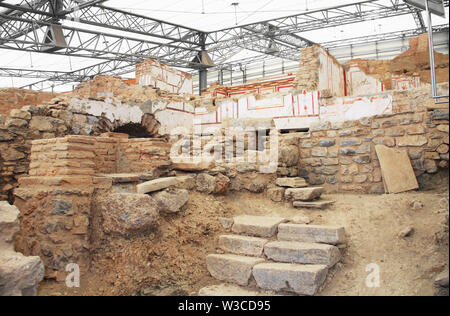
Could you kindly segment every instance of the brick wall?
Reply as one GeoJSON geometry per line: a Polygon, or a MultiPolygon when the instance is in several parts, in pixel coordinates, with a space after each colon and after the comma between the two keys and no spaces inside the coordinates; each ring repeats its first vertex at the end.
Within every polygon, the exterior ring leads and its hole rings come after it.
{"type": "Polygon", "coordinates": [[[46,265],[46,278],[63,281],[66,275],[65,268],[67,264],[78,263],[83,273],[89,269],[90,255],[90,242],[91,204],[95,195],[110,189],[112,185],[111,178],[99,174],[112,173],[131,173],[136,172],[149,173],[162,166],[170,166],[170,145],[162,140],[156,139],[128,139],[128,135],[112,133],[107,133],[100,137],[76,136],[67,137],[32,141],[29,176],[19,178],[19,188],[14,190],[15,204],[21,211],[21,232],[17,239],[17,249],[27,255],[40,256],[46,265]]]}
{"type": "Polygon", "coordinates": [[[131,139],[128,141],[124,141],[123,138],[120,142],[117,165],[117,170],[119,173],[130,172],[144,172],[158,168],[169,167],[171,163],[169,155],[170,154],[171,144],[161,139],[131,139]]]}
{"type": "Polygon", "coordinates": [[[32,149],[31,150],[29,176],[55,176],[84,175],[91,176],[95,174],[96,170],[95,157],[95,147],[96,141],[87,137],[70,136],[63,138],[33,141],[32,149]]]}
{"type": "Polygon", "coordinates": [[[28,256],[32,255],[41,257],[46,267],[46,278],[64,281],[66,276],[65,267],[71,263],[79,264],[82,275],[89,269],[89,224],[91,199],[95,189],[92,176],[53,176],[51,177],[26,177],[19,180],[20,188],[15,190],[15,205],[21,210],[20,221],[20,232],[16,239],[16,249],[28,256]]]}

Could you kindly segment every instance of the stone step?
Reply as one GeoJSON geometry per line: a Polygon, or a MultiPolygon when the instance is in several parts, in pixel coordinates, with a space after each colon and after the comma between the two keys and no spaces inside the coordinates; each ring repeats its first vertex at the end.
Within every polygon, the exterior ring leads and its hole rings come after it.
{"type": "Polygon", "coordinates": [[[252,216],[244,215],[242,216],[238,216],[234,218],[234,223],[232,228],[232,232],[238,234],[243,234],[257,237],[270,238],[276,235],[278,226],[280,223],[287,222],[287,220],[283,218],[279,217],[259,216],[252,216]]]}
{"type": "Polygon", "coordinates": [[[299,188],[304,188],[309,186],[309,185],[304,178],[300,178],[296,177],[298,178],[278,178],[276,181],[276,185],[280,187],[299,188]]]}
{"type": "Polygon", "coordinates": [[[170,177],[168,178],[162,178],[146,182],[143,183],[136,186],[136,189],[138,194],[145,194],[153,192],[162,190],[178,184],[180,180],[176,177],[170,177]]]}
{"type": "Polygon", "coordinates": [[[219,247],[223,250],[235,254],[252,256],[259,257],[263,254],[264,247],[269,241],[266,239],[236,235],[224,235],[219,237],[219,247]]]}
{"type": "Polygon", "coordinates": [[[320,287],[325,281],[328,270],[327,265],[305,265],[281,263],[262,263],[254,266],[253,269],[253,275],[259,287],[265,290],[276,291],[276,292],[283,291],[293,292],[300,295],[304,295],[313,296],[319,291],[320,287]]]}
{"type": "Polygon", "coordinates": [[[234,255],[227,254],[223,255],[216,254],[212,254],[207,256],[206,261],[208,270],[213,277],[221,281],[229,282],[244,286],[247,286],[252,274],[252,270],[254,266],[265,261],[264,259],[258,258],[234,255]]]}
{"type": "Polygon", "coordinates": [[[334,246],[324,244],[312,243],[306,243],[283,241],[278,241],[276,242],[271,242],[265,245],[264,252],[268,259],[278,262],[288,263],[307,264],[325,265],[328,267],[334,266],[341,258],[341,254],[338,248],[334,246]]]}
{"type": "Polygon", "coordinates": [[[311,188],[295,188],[287,189],[285,193],[286,200],[301,201],[312,201],[316,199],[319,199],[321,196],[325,191],[323,187],[315,187],[311,188]]]}
{"type": "Polygon", "coordinates": [[[321,243],[335,245],[345,243],[345,230],[343,227],[331,226],[306,225],[294,224],[280,224],[278,230],[278,239],[281,241],[294,241],[312,243],[321,243]]]}
{"type": "Polygon", "coordinates": [[[293,204],[294,207],[297,208],[319,209],[321,209],[322,210],[327,208],[335,203],[335,201],[322,201],[310,202],[298,201],[294,201],[293,204]]]}

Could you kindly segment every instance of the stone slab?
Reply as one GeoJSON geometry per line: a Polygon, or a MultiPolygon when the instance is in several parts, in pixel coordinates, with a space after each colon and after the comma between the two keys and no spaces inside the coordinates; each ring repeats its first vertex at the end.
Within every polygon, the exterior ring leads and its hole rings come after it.
{"type": "Polygon", "coordinates": [[[299,188],[304,188],[309,186],[305,179],[303,178],[278,178],[276,181],[276,185],[280,187],[299,188]]]}
{"type": "Polygon", "coordinates": [[[321,196],[325,191],[323,187],[315,187],[311,188],[295,188],[287,189],[285,193],[285,196],[287,200],[301,201],[312,201],[321,197],[321,196]]]}
{"type": "Polygon", "coordinates": [[[287,263],[308,264],[325,265],[331,267],[341,260],[341,254],[338,248],[332,245],[313,243],[306,243],[283,241],[277,241],[275,242],[271,242],[265,245],[264,252],[268,259],[278,262],[287,263]]]}
{"type": "Polygon", "coordinates": [[[20,211],[16,207],[11,205],[6,201],[0,201],[0,249],[5,250],[3,249],[8,249],[13,250],[14,237],[17,235],[20,229],[19,226],[20,225],[19,220],[20,211]]]}
{"type": "Polygon", "coordinates": [[[294,207],[297,208],[319,209],[325,209],[334,204],[336,202],[334,201],[326,201],[308,202],[298,201],[294,201],[293,204],[294,207]]]}
{"type": "Polygon", "coordinates": [[[269,241],[266,239],[236,235],[224,235],[219,237],[219,245],[222,250],[235,254],[245,255],[259,257],[263,254],[264,247],[269,241]]]}
{"type": "Polygon", "coordinates": [[[196,171],[206,171],[214,168],[216,163],[212,162],[201,162],[197,163],[189,162],[181,162],[179,163],[173,163],[172,166],[173,169],[176,170],[191,172],[196,171]]]}
{"type": "Polygon", "coordinates": [[[227,254],[225,255],[213,254],[207,256],[206,261],[208,270],[213,277],[221,281],[224,281],[244,286],[247,286],[251,277],[253,268],[256,264],[264,262],[264,259],[260,258],[249,257],[234,255],[227,254]]]}
{"type": "Polygon", "coordinates": [[[312,243],[321,243],[335,245],[345,243],[345,230],[343,227],[329,226],[308,225],[290,224],[280,224],[278,231],[278,239],[281,241],[294,241],[312,243]]]}
{"type": "Polygon", "coordinates": [[[253,275],[259,287],[265,290],[276,291],[276,292],[283,291],[293,292],[300,295],[314,296],[319,291],[320,287],[325,281],[328,270],[327,266],[323,265],[304,265],[281,263],[264,263],[254,266],[253,271],[253,275]]]}
{"type": "Polygon", "coordinates": [[[276,235],[278,226],[279,224],[287,221],[286,219],[279,217],[258,216],[254,216],[243,215],[234,218],[234,224],[232,228],[232,231],[237,234],[243,234],[257,237],[270,238],[276,235]]]}
{"type": "Polygon", "coordinates": [[[376,152],[379,159],[386,192],[394,194],[419,189],[419,185],[412,166],[407,152],[389,148],[383,145],[376,145],[376,152]]]}
{"type": "Polygon", "coordinates": [[[179,180],[175,177],[170,177],[168,178],[162,178],[146,182],[143,183],[136,186],[137,193],[140,194],[145,194],[153,192],[162,190],[178,184],[179,180]]]}

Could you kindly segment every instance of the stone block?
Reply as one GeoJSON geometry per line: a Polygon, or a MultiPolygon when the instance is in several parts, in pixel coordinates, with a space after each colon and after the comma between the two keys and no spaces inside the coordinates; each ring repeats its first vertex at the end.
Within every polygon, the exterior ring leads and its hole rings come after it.
{"type": "Polygon", "coordinates": [[[280,263],[262,263],[257,265],[253,269],[253,275],[259,287],[266,290],[277,291],[275,292],[284,291],[293,292],[300,295],[305,295],[312,296],[316,294],[326,278],[328,271],[327,266],[323,265],[304,265],[280,263]]]}
{"type": "Polygon", "coordinates": [[[234,224],[232,230],[234,233],[266,238],[270,238],[276,235],[278,227],[280,223],[286,222],[286,219],[280,217],[258,216],[253,216],[243,215],[234,218],[234,224]]]}
{"type": "Polygon", "coordinates": [[[420,135],[414,135],[412,136],[406,136],[397,138],[397,145],[400,147],[420,147],[425,145],[428,143],[428,139],[424,136],[420,135]]]}
{"type": "Polygon", "coordinates": [[[308,186],[308,184],[304,178],[301,178],[297,177],[295,178],[278,178],[276,181],[276,185],[281,187],[298,188],[303,188],[308,186]]]}
{"type": "Polygon", "coordinates": [[[299,208],[318,209],[325,209],[327,208],[335,203],[334,201],[324,201],[310,202],[296,201],[292,203],[295,208],[299,208]]]}
{"type": "Polygon", "coordinates": [[[213,277],[219,280],[237,284],[244,286],[247,286],[252,275],[252,270],[254,266],[260,263],[264,262],[264,259],[234,255],[218,255],[214,254],[212,255],[208,255],[206,259],[207,267],[208,270],[213,277]]]}
{"type": "Polygon", "coordinates": [[[234,254],[252,256],[259,257],[263,254],[264,246],[269,240],[260,238],[236,235],[224,235],[219,237],[219,247],[223,250],[234,254]]]}
{"type": "Polygon", "coordinates": [[[285,195],[286,199],[290,200],[299,201],[311,201],[320,198],[321,196],[325,191],[323,187],[315,187],[313,188],[305,188],[291,189],[287,189],[285,195]]]}
{"type": "Polygon", "coordinates": [[[189,193],[187,190],[174,188],[170,188],[160,192],[158,192],[152,195],[153,199],[157,203],[158,207],[158,211],[161,213],[175,214],[181,211],[182,207],[186,205],[189,199],[189,193]]]}
{"type": "Polygon", "coordinates": [[[267,194],[270,199],[275,202],[281,202],[284,200],[285,190],[285,189],[280,187],[276,187],[274,188],[270,188],[267,190],[267,194]]]}
{"type": "Polygon", "coordinates": [[[176,186],[179,183],[177,178],[175,177],[171,177],[169,178],[162,178],[146,182],[143,183],[136,186],[137,192],[139,194],[144,194],[162,190],[168,188],[172,186],[176,186]]]}
{"type": "Polygon", "coordinates": [[[281,241],[267,243],[264,247],[264,253],[268,259],[278,262],[289,263],[326,265],[328,267],[334,266],[341,258],[341,253],[337,247],[330,245],[314,243],[306,243],[281,241]]]}
{"type": "Polygon", "coordinates": [[[196,187],[197,191],[204,193],[211,194],[215,191],[216,187],[216,181],[214,177],[208,174],[204,173],[199,175],[198,175],[196,179],[196,187]]]}
{"type": "Polygon", "coordinates": [[[285,224],[279,224],[278,239],[281,241],[294,241],[303,242],[322,243],[334,245],[341,244],[345,242],[345,230],[343,227],[329,226],[305,225],[285,224]]]}

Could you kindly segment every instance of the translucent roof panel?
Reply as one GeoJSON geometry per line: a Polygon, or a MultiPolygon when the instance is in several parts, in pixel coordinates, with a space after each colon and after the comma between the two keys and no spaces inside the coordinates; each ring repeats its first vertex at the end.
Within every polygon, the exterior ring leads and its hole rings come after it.
{"type": "MultiPolygon", "coordinates": [[[[304,14],[309,18],[323,18],[322,12],[314,12],[325,8],[371,1],[327,0],[192,0],[167,0],[163,1],[145,0],[110,0],[102,3],[106,6],[199,30],[207,32],[213,32],[228,28],[300,14],[304,14]]],[[[337,27],[329,27],[325,24],[321,29],[296,34],[313,42],[323,44],[342,40],[392,32],[416,29],[417,25],[412,14],[390,18],[381,18],[355,24],[342,25],[337,27]]],[[[65,72],[71,72],[105,62],[105,59],[76,57],[39,53],[32,53],[15,50],[0,49],[0,68],[38,70],[65,72]]],[[[140,41],[163,43],[168,43],[168,40],[153,37],[149,34],[139,34],[63,20],[62,24],[67,27],[71,27],[99,32],[116,36],[122,36],[140,41]]],[[[22,78],[17,77],[0,77],[0,87],[23,87],[35,82],[41,81],[46,78],[22,78]]],[[[260,53],[243,49],[230,56],[226,62],[233,62],[258,56],[260,53]]],[[[448,20],[433,15],[433,25],[448,24],[448,20]]],[[[391,7],[393,2],[403,0],[379,0],[375,3],[391,7]]],[[[356,6],[344,8],[345,12],[358,14],[356,6]]],[[[19,4],[21,0],[7,0],[1,2],[11,4],[19,4]]],[[[334,10],[329,13],[331,18],[334,14],[342,14],[343,11],[334,10]]],[[[57,90],[70,89],[71,83],[57,90]]],[[[123,77],[133,77],[134,73],[128,73],[123,77]]],[[[9,12],[8,9],[0,8],[0,12],[9,12]]],[[[423,13],[423,20],[427,23],[427,16],[423,13]]],[[[104,58],[116,56],[103,54],[104,58]]]]}

